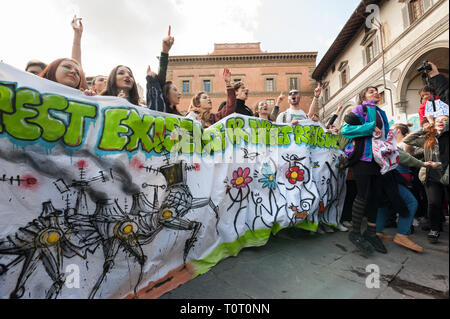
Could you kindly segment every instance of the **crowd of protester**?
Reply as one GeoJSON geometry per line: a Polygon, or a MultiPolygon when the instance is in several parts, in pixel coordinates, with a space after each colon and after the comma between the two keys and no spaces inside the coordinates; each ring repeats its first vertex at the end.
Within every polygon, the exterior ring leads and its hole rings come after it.
{"type": "MultiPolygon", "coordinates": [[[[437,66],[430,62],[431,69],[429,73],[431,86],[426,86],[418,92],[423,103],[418,108],[421,125],[420,130],[411,133],[409,124],[395,124],[396,134],[395,139],[399,156],[399,166],[382,175],[380,165],[375,161],[372,147],[374,139],[385,139],[391,129],[385,112],[378,107],[380,96],[377,87],[368,87],[361,92],[358,105],[342,114],[342,103],[324,126],[327,131],[340,136],[338,144],[348,157],[347,191],[340,224],[336,230],[327,225],[319,225],[319,233],[350,230],[348,239],[365,254],[369,255],[376,251],[387,254],[385,242],[390,241],[418,252],[424,251],[413,239],[414,226],[422,225],[422,229],[429,231],[427,237],[433,244],[438,241],[448,207],[449,188],[448,183],[448,129],[449,125],[448,108],[448,79],[438,72],[437,66]],[[394,237],[386,235],[383,229],[394,226],[397,232],[394,237]],[[439,101],[439,109],[430,112],[428,108],[432,100],[439,101]],[[335,123],[341,117],[340,126],[335,123]]],[[[139,94],[136,81],[130,68],[123,65],[116,66],[107,76],[99,75],[94,77],[89,88],[81,62],[81,40],[83,29],[81,18],[74,17],[72,24],[74,32],[74,41],[71,58],[61,58],[47,64],[32,59],[27,65],[25,70],[46,79],[83,91],[87,95],[118,96],[132,103],[157,111],[181,116],[181,94],[174,83],[166,80],[169,52],[174,42],[170,27],[167,37],[163,38],[158,75],[147,68],[146,102],[139,94]]],[[[199,92],[192,97],[186,117],[202,122],[204,129],[233,113],[257,117],[280,124],[297,125],[301,120],[308,119],[319,122],[318,102],[321,92],[320,82],[316,89],[308,114],[300,107],[301,96],[299,90],[290,90],[287,98],[290,108],[280,113],[280,104],[286,100],[286,96],[282,92],[272,110],[265,100],[258,101],[252,109],[246,105],[250,90],[244,82],[231,83],[231,71],[224,68],[223,76],[227,98],[214,114],[211,99],[206,92],[199,92]]]]}

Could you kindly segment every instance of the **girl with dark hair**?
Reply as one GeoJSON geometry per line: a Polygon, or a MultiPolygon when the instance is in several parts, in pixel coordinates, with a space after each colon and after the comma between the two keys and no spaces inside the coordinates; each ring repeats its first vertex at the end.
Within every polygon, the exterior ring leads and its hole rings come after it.
{"type": "Polygon", "coordinates": [[[87,89],[87,83],[83,72],[81,66],[79,62],[71,58],[62,58],[54,61],[49,64],[42,72],[39,76],[46,79],[83,91],[87,89]]]}
{"type": "MultiPolygon", "coordinates": [[[[449,148],[448,139],[449,117],[444,115],[435,119],[435,125],[429,127],[425,131],[422,129],[406,136],[403,143],[419,147],[423,147],[424,153],[425,161],[441,162],[443,169],[448,168],[449,148]]],[[[441,181],[443,170],[432,170],[428,168],[422,168],[419,173],[419,178],[425,186],[428,200],[428,216],[430,220],[431,228],[427,238],[433,243],[437,242],[442,230],[442,221],[441,219],[444,194],[448,199],[448,186],[444,186],[441,181]]]]}
{"type": "Polygon", "coordinates": [[[342,135],[351,140],[345,149],[345,153],[349,156],[349,162],[357,188],[357,194],[352,209],[352,230],[349,234],[350,241],[363,252],[368,255],[372,253],[374,249],[385,254],[387,251],[381,240],[376,234],[376,221],[378,208],[383,206],[385,199],[390,199],[390,205],[394,205],[397,211],[407,211],[407,207],[399,197],[397,185],[392,179],[391,171],[381,176],[379,165],[375,162],[372,150],[372,139],[381,137],[385,140],[389,131],[389,124],[385,112],[376,105],[380,100],[380,95],[376,87],[367,87],[360,95],[360,104],[344,117],[345,122],[341,130],[342,135]],[[363,216],[367,216],[367,230],[361,235],[361,225],[363,216]]]}
{"type": "Polygon", "coordinates": [[[179,105],[181,98],[181,94],[173,82],[169,81],[167,81],[163,87],[162,90],[164,100],[166,107],[166,113],[182,116],[182,114],[178,111],[177,106],[179,105]]]}
{"type": "Polygon", "coordinates": [[[204,92],[200,92],[193,97],[191,101],[191,105],[189,106],[188,113],[187,117],[201,121],[203,127],[206,128],[222,119],[223,118],[235,112],[236,110],[236,95],[232,86],[231,85],[231,73],[229,69],[225,68],[223,74],[223,78],[226,84],[227,94],[227,99],[225,107],[221,110],[216,113],[211,113],[212,105],[210,97],[204,92]]]}
{"type": "Polygon", "coordinates": [[[284,99],[285,99],[285,95],[281,92],[280,95],[277,99],[277,103],[269,114],[269,107],[267,101],[268,100],[261,100],[257,102],[254,106],[254,116],[266,120],[271,121],[275,121],[277,118],[279,111],[279,106],[284,99]]]}
{"type": "Polygon", "coordinates": [[[106,96],[116,96],[121,97],[127,99],[131,103],[135,105],[139,105],[139,95],[136,82],[133,75],[131,69],[126,66],[120,65],[113,69],[108,77],[106,88],[99,95],[106,96]]]}
{"type": "Polygon", "coordinates": [[[254,107],[254,116],[265,120],[270,120],[269,116],[270,117],[268,105],[266,100],[261,100],[257,102],[254,107]]]}

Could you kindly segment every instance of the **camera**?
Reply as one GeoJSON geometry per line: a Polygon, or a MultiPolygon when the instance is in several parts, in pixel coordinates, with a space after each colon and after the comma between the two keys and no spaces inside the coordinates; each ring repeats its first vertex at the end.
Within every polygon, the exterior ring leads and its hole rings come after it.
{"type": "Polygon", "coordinates": [[[419,68],[417,68],[418,73],[419,72],[422,72],[431,71],[432,69],[431,65],[429,65],[427,60],[425,60],[422,65],[421,64],[419,68]]]}

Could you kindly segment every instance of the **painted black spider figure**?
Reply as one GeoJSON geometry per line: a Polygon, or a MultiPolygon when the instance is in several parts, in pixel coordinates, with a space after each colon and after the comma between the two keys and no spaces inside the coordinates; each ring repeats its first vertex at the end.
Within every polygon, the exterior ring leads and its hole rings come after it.
{"type": "Polygon", "coordinates": [[[147,216],[143,216],[142,220],[133,218],[124,212],[120,207],[116,201],[108,200],[99,200],[94,214],[91,219],[91,221],[100,237],[101,244],[103,248],[105,259],[103,266],[103,271],[90,293],[89,298],[93,298],[97,292],[105,277],[114,266],[114,261],[121,248],[137,261],[141,268],[138,281],[135,287],[135,293],[137,292],[137,288],[142,278],[142,268],[147,258],[143,252],[142,246],[138,239],[138,233],[142,232],[140,224],[147,216]]]}
{"type": "Polygon", "coordinates": [[[202,224],[196,221],[189,221],[183,217],[192,209],[203,207],[209,205],[215,213],[216,217],[216,232],[218,233],[217,226],[219,221],[218,208],[210,198],[194,198],[189,188],[186,184],[186,176],[185,163],[181,162],[179,163],[171,164],[161,167],[159,170],[165,177],[168,183],[166,190],[167,195],[160,208],[159,213],[159,221],[162,226],[172,229],[179,230],[193,230],[192,235],[185,244],[183,260],[186,264],[187,255],[197,239],[199,230],[202,224]]]}
{"type": "Polygon", "coordinates": [[[198,233],[202,223],[195,221],[189,221],[183,217],[192,209],[203,207],[209,204],[214,211],[218,222],[218,209],[209,198],[194,198],[186,182],[184,163],[177,163],[161,167],[160,171],[166,178],[168,185],[165,189],[165,199],[159,208],[157,189],[155,191],[153,203],[149,202],[143,193],[133,195],[133,204],[129,213],[125,213],[120,207],[116,201],[108,200],[98,200],[95,213],[91,216],[84,216],[76,215],[72,223],[75,229],[81,229],[76,233],[84,233],[83,243],[91,247],[101,244],[103,248],[105,259],[102,273],[91,291],[89,298],[94,298],[106,276],[112,270],[117,253],[122,249],[136,260],[141,268],[140,274],[134,290],[135,294],[143,276],[142,268],[147,258],[144,254],[142,246],[150,243],[161,230],[165,228],[177,230],[192,230],[192,236],[186,241],[183,256],[184,263],[186,263],[187,255],[197,239],[198,233]]]}
{"type": "Polygon", "coordinates": [[[66,222],[62,211],[55,209],[50,201],[43,203],[43,210],[39,217],[18,230],[14,237],[9,236],[4,240],[0,240],[0,255],[16,255],[17,257],[7,265],[0,265],[0,275],[4,274],[12,267],[23,261],[22,269],[14,289],[9,296],[13,299],[20,298],[24,295],[26,282],[36,269],[38,263],[42,262],[45,270],[54,283],[46,293],[46,299],[56,298],[60,291],[65,281],[65,275],[63,271],[63,258],[71,258],[77,255],[82,258],[86,258],[85,253],[82,252],[83,248],[75,244],[71,237],[72,233],[66,222]]]}

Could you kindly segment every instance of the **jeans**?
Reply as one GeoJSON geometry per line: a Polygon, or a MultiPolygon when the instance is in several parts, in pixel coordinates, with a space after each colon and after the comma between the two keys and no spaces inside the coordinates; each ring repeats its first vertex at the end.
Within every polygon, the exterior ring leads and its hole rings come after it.
{"type": "MultiPolygon", "coordinates": [[[[416,199],[409,189],[405,186],[399,183],[398,187],[399,193],[401,197],[407,205],[409,213],[408,217],[399,216],[397,231],[399,234],[406,235],[410,235],[411,230],[411,226],[413,222],[414,217],[418,207],[418,203],[416,199]]],[[[378,211],[376,223],[376,229],[377,233],[383,233],[386,219],[390,216],[389,208],[385,207],[386,208],[379,208],[378,211]]]]}

